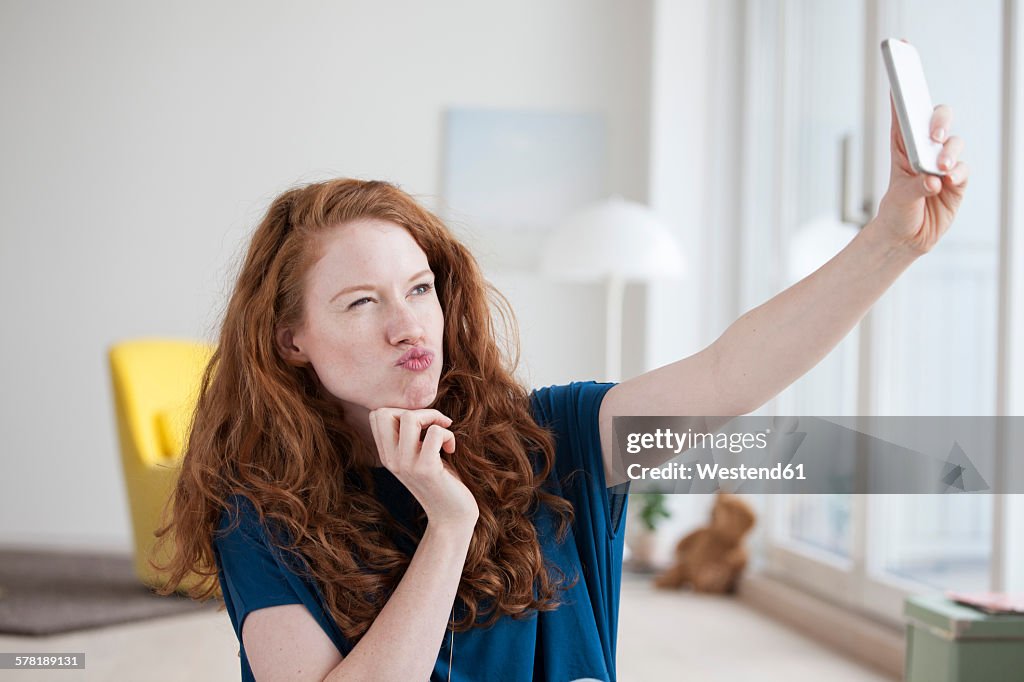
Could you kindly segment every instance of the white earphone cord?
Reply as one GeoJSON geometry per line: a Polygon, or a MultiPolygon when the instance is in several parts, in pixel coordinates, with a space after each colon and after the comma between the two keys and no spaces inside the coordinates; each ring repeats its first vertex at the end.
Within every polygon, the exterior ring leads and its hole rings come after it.
{"type": "Polygon", "coordinates": [[[453,605],[452,618],[450,649],[449,669],[448,676],[448,682],[451,682],[452,668],[453,657],[454,647],[454,607],[453,605]]]}

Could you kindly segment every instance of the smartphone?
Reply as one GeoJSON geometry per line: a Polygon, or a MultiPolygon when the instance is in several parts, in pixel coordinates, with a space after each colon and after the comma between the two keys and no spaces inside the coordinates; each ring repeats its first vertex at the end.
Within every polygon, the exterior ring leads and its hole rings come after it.
{"type": "Polygon", "coordinates": [[[897,39],[886,39],[880,44],[890,84],[897,117],[909,160],[915,172],[936,175],[946,175],[945,171],[939,170],[937,158],[944,145],[931,139],[930,124],[934,108],[918,52],[911,44],[897,39]]]}

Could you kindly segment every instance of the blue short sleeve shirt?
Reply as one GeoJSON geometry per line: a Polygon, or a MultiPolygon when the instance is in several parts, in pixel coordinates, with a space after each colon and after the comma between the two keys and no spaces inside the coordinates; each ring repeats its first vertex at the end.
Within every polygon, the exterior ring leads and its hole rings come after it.
{"type": "MultiPolygon", "coordinates": [[[[544,556],[570,578],[578,577],[574,586],[559,596],[562,603],[556,610],[533,614],[524,620],[502,617],[493,626],[456,633],[451,680],[484,680],[500,682],[600,680],[615,682],[616,637],[628,482],[610,489],[606,487],[598,424],[599,407],[604,396],[614,383],[577,382],[535,390],[531,395],[532,414],[538,423],[554,430],[556,446],[555,466],[549,490],[572,503],[576,516],[566,538],[560,543],[555,540],[556,519],[543,505],[534,518],[544,556]]],[[[270,543],[267,528],[260,523],[250,502],[244,496],[233,496],[235,509],[223,512],[220,531],[214,541],[218,575],[228,613],[240,643],[241,674],[243,681],[254,680],[240,635],[246,616],[257,609],[284,604],[303,604],[344,656],[353,649],[331,618],[318,585],[293,571],[294,559],[285,556],[270,543]],[[240,524],[224,535],[237,514],[240,524]]],[[[415,511],[417,503],[407,490],[386,468],[372,469],[379,495],[396,519],[403,522],[415,511]]],[[[431,680],[448,680],[449,638],[444,638],[431,680]]],[[[416,547],[400,547],[411,554],[416,547]]]]}

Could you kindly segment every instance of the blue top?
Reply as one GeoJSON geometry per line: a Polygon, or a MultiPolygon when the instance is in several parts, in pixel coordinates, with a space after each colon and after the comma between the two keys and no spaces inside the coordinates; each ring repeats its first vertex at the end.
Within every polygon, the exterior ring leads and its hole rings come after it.
{"type": "MultiPolygon", "coordinates": [[[[606,489],[597,415],[602,398],[614,384],[574,383],[535,390],[530,396],[533,415],[538,424],[553,429],[556,444],[555,475],[549,490],[572,502],[576,517],[563,543],[555,543],[556,519],[544,504],[534,517],[542,552],[570,578],[580,576],[575,586],[558,594],[562,603],[556,610],[534,614],[520,621],[505,615],[492,626],[457,633],[451,680],[487,680],[496,682],[538,680],[557,682],[591,679],[615,682],[617,624],[623,547],[623,520],[627,501],[628,483],[606,489]]],[[[300,602],[306,607],[344,656],[353,649],[328,613],[319,587],[295,574],[268,543],[266,533],[249,501],[241,495],[233,497],[243,515],[239,526],[229,534],[214,539],[218,576],[227,609],[240,644],[241,674],[243,681],[253,680],[240,632],[246,616],[259,608],[300,602]]],[[[387,468],[372,469],[380,499],[400,523],[410,518],[419,504],[387,468]]],[[[431,680],[447,680],[450,635],[444,638],[431,680]]],[[[219,527],[226,530],[234,516],[226,510],[219,527]]],[[[398,546],[411,555],[416,546],[402,547],[398,546]]]]}

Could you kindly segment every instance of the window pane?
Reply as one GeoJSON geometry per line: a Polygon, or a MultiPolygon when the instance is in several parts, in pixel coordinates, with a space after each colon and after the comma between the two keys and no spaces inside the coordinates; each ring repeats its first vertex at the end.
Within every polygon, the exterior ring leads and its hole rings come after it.
{"type": "Polygon", "coordinates": [[[790,495],[788,509],[789,531],[790,539],[811,548],[833,554],[845,558],[850,558],[852,537],[851,522],[851,495],[790,495]]]}
{"type": "Polygon", "coordinates": [[[935,589],[988,590],[992,527],[991,495],[878,495],[873,497],[881,515],[883,572],[922,583],[935,589]]]}
{"type": "MultiPolygon", "coordinates": [[[[841,224],[841,153],[844,136],[857,141],[862,126],[864,69],[863,54],[865,9],[862,0],[823,3],[810,0],[786,2],[786,40],[792,65],[786,91],[787,110],[786,175],[783,223],[786,285],[794,283],[827,262],[855,236],[857,227],[841,224]]],[[[855,329],[833,352],[779,397],[779,413],[798,415],[849,415],[856,414],[858,333],[855,329]]],[[[851,500],[850,495],[798,495],[789,499],[787,519],[789,541],[848,559],[852,555],[851,500]]],[[[850,175],[860,175],[850,158],[850,175]]]]}
{"type": "MultiPolygon", "coordinates": [[[[962,415],[995,414],[995,393],[999,157],[1001,50],[1001,3],[996,0],[973,2],[902,0],[900,7],[902,17],[929,17],[927,22],[905,21],[901,34],[919,49],[935,103],[949,103],[954,109],[953,133],[966,139],[965,159],[972,165],[971,185],[954,226],[935,249],[908,270],[878,306],[879,335],[875,340],[878,413],[898,415],[962,415]]],[[[979,589],[988,587],[991,548],[992,496],[917,496],[870,497],[871,513],[881,520],[878,537],[871,537],[872,564],[892,574],[920,581],[936,588],[979,589]]]]}

